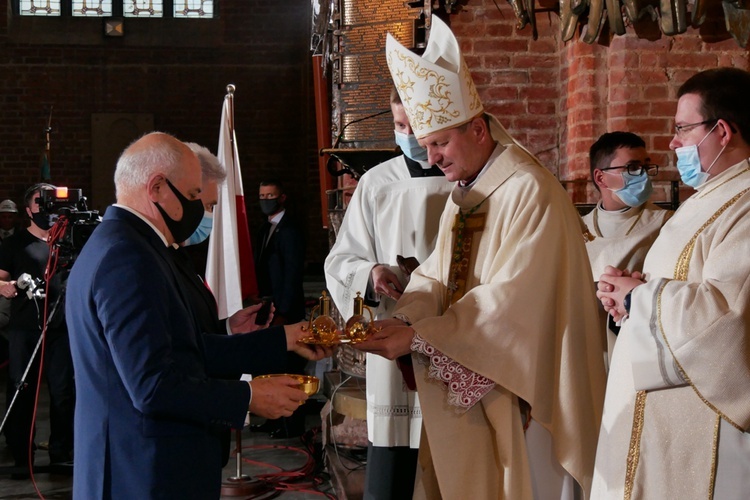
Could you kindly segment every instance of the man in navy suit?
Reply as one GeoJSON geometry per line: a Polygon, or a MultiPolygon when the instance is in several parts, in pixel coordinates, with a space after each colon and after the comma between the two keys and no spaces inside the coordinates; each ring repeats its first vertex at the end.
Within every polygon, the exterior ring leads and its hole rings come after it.
{"type": "Polygon", "coordinates": [[[305,316],[304,294],[303,287],[306,245],[304,228],[291,212],[286,209],[287,196],[280,181],[276,180],[267,180],[260,183],[259,194],[259,202],[261,210],[267,219],[261,228],[254,246],[256,270],[260,295],[272,297],[276,310],[274,325],[287,324],[303,320],[305,316]]]}
{"type": "MultiPolygon", "coordinates": [[[[282,182],[276,179],[262,180],[259,189],[259,204],[262,212],[267,218],[259,231],[253,248],[259,294],[264,297],[270,297],[275,307],[275,314],[272,325],[282,325],[297,322],[305,319],[304,293],[303,289],[306,243],[304,227],[286,207],[287,197],[282,182]]],[[[254,426],[252,430],[269,431],[271,436],[283,438],[301,435],[304,431],[304,412],[297,412],[292,418],[265,422],[259,426],[254,426]]],[[[288,373],[302,373],[307,361],[292,352],[287,355],[286,369],[288,373]]]]}
{"type": "Polygon", "coordinates": [[[200,162],[185,144],[166,134],[151,133],[131,144],[118,160],[115,176],[117,203],[110,207],[80,254],[70,274],[66,306],[78,397],[75,418],[74,498],[149,499],[219,499],[221,480],[221,429],[242,427],[247,411],[270,419],[290,415],[306,397],[292,378],[283,377],[246,382],[221,378],[238,372],[264,373],[284,363],[286,350],[294,350],[314,360],[330,353],[301,346],[295,342],[305,334],[298,325],[272,328],[247,335],[203,335],[170,252],[174,244],[190,237],[203,216],[200,162]]]}

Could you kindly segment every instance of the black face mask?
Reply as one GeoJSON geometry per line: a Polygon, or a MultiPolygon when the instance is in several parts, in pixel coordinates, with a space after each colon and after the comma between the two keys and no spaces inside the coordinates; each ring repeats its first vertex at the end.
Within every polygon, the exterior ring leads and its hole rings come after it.
{"type": "Polygon", "coordinates": [[[191,201],[184,196],[176,189],[167,178],[166,182],[181,204],[183,212],[182,218],[178,221],[171,218],[158,203],[154,203],[161,214],[167,227],[171,233],[176,243],[180,243],[188,239],[199,225],[203,217],[204,211],[202,200],[199,199],[191,201]]]}
{"type": "Polygon", "coordinates": [[[48,231],[52,227],[53,223],[49,215],[39,212],[35,212],[37,213],[32,212],[31,217],[32,215],[32,220],[34,224],[44,231],[48,231]]]}
{"type": "Polygon", "coordinates": [[[263,214],[267,215],[271,215],[279,211],[281,206],[280,202],[278,197],[273,199],[259,199],[260,208],[263,214]]]}

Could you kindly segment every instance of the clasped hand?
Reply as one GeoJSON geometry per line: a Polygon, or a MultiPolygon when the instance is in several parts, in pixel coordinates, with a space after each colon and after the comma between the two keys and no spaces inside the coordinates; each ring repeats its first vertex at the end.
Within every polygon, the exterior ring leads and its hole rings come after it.
{"type": "Polygon", "coordinates": [[[411,345],[415,332],[413,328],[401,320],[395,319],[388,319],[374,322],[375,332],[364,341],[352,345],[356,349],[376,354],[391,360],[397,359],[400,356],[411,353],[411,345]]]}
{"type": "Polygon", "coordinates": [[[614,320],[618,322],[629,313],[624,306],[624,302],[625,296],[635,288],[645,283],[644,276],[641,272],[630,272],[627,270],[621,270],[611,266],[607,266],[598,283],[598,289],[596,294],[606,312],[610,314],[614,320]]]}

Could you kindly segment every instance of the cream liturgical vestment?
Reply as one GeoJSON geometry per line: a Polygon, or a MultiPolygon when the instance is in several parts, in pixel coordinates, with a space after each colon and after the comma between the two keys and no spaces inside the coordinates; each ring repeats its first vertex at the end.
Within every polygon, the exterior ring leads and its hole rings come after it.
{"type": "MultiPolygon", "coordinates": [[[[594,239],[586,242],[586,247],[591,265],[594,280],[597,281],[608,265],[632,271],[642,271],[644,260],[651,246],[659,234],[660,229],[672,215],[674,211],[662,209],[650,202],[622,211],[605,211],[600,201],[595,208],[583,217],[584,222],[594,239]]],[[[603,307],[599,306],[601,329],[607,333],[608,361],[611,356],[617,338],[608,328],[608,316],[603,307]]]]}
{"type": "Polygon", "coordinates": [[[641,271],[647,252],[658,235],[661,228],[673,213],[648,202],[638,207],[630,208],[624,211],[607,211],[603,209],[600,202],[594,209],[583,217],[584,222],[595,238],[585,244],[591,264],[594,280],[598,281],[606,266],[611,265],[619,269],[627,269],[631,271],[641,271]]]}
{"type": "Polygon", "coordinates": [[[663,228],[643,264],[647,282],[633,289],[629,319],[625,320],[614,351],[597,454],[593,499],[746,499],[750,493],[750,355],[750,166],[745,160],[706,182],[681,206],[663,228]]]}
{"type": "MultiPolygon", "coordinates": [[[[438,230],[440,215],[453,185],[442,176],[412,177],[403,155],[376,166],[362,176],[349,204],[335,243],[325,262],[326,285],[337,307],[346,321],[353,313],[353,301],[358,291],[365,297],[372,268],[377,263],[384,263],[405,283],[405,279],[397,264],[397,256],[414,257],[421,262],[427,258],[433,249],[438,230]]],[[[383,447],[406,446],[419,448],[422,416],[416,391],[410,391],[405,388],[402,375],[395,362],[376,355],[367,354],[366,375],[368,440],[375,446],[383,447]]],[[[375,311],[377,319],[390,318],[395,301],[380,295],[380,303],[375,311]]]]}
{"type": "Polygon", "coordinates": [[[537,477],[529,462],[528,436],[523,435],[529,406],[532,423],[550,436],[552,445],[545,460],[561,466],[582,486],[584,493],[589,493],[605,383],[603,351],[591,273],[583,241],[580,219],[559,181],[522,148],[511,141],[502,141],[471,188],[455,187],[442,215],[436,249],[416,271],[393,313],[411,322],[416,334],[412,348],[422,352],[413,354],[415,374],[423,413],[424,432],[420,449],[420,473],[414,497],[457,499],[512,499],[551,498],[538,492],[547,480],[537,477]],[[453,255],[457,255],[459,266],[452,266],[453,255]]]}

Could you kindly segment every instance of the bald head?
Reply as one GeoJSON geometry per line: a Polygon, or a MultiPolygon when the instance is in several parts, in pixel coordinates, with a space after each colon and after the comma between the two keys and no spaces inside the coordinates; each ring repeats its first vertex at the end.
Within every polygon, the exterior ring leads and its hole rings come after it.
{"type": "Polygon", "coordinates": [[[187,145],[168,134],[155,132],[148,134],[137,140],[125,149],[118,161],[115,173],[115,183],[117,195],[117,203],[135,210],[152,223],[165,237],[169,243],[183,241],[182,234],[171,234],[175,229],[179,229],[174,224],[170,230],[170,221],[182,221],[185,204],[196,200],[200,202],[201,190],[201,166],[198,158],[187,145]]]}
{"type": "Polygon", "coordinates": [[[186,168],[190,167],[191,162],[197,164],[200,176],[200,167],[194,153],[183,143],[171,135],[159,132],[154,132],[141,137],[126,148],[118,160],[114,179],[118,204],[130,198],[145,188],[150,177],[156,173],[160,173],[171,179],[178,179],[187,172],[186,168]]]}

